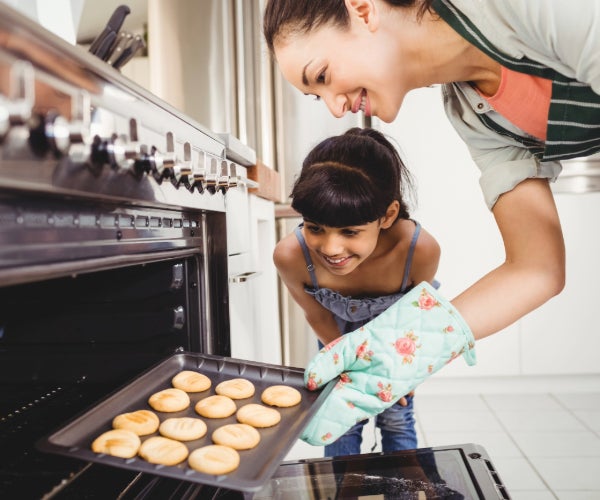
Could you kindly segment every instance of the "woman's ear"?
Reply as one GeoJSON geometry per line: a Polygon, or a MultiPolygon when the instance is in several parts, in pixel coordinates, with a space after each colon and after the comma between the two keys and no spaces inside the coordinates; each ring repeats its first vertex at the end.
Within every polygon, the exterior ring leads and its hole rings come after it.
{"type": "Polygon", "coordinates": [[[384,216],[379,220],[381,221],[380,228],[385,229],[389,228],[394,223],[397,218],[399,214],[400,209],[400,205],[398,201],[394,200],[388,207],[384,216]]]}
{"type": "Polygon", "coordinates": [[[378,12],[375,0],[345,0],[345,4],[350,16],[351,20],[358,20],[360,24],[366,26],[370,31],[374,31],[378,27],[379,19],[378,12]]]}

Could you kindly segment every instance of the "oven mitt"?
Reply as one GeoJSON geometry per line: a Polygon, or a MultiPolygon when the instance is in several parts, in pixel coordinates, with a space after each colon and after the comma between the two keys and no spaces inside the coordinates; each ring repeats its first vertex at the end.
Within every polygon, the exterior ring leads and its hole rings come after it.
{"type": "Polygon", "coordinates": [[[402,396],[409,393],[429,376],[462,354],[469,365],[475,364],[474,337],[468,326],[456,309],[427,282],[422,282],[374,319],[355,331],[345,334],[324,347],[311,361],[305,371],[304,379],[307,388],[314,391],[339,376],[337,383],[303,432],[301,439],[313,445],[330,445],[358,422],[380,413],[397,402],[402,396]]]}

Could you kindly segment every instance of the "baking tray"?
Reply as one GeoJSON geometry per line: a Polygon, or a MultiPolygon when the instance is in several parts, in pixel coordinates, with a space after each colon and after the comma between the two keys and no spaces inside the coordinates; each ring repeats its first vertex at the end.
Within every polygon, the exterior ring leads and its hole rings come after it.
{"type": "MultiPolygon", "coordinates": [[[[334,386],[333,381],[319,391],[308,391],[304,386],[303,369],[254,362],[198,353],[183,352],[175,354],[161,362],[48,436],[37,442],[37,446],[40,450],[107,465],[199,483],[248,492],[257,491],[268,481],[334,386]],[[162,421],[171,417],[193,416],[202,419],[207,425],[208,431],[203,438],[185,443],[190,451],[212,443],[211,434],[217,427],[236,422],[235,414],[228,418],[210,419],[200,417],[193,409],[197,401],[214,394],[214,388],[219,382],[233,378],[246,378],[254,384],[256,389],[253,397],[235,401],[238,408],[249,403],[260,403],[261,392],[270,385],[282,384],[294,387],[301,392],[302,400],[298,405],[288,408],[277,408],[281,413],[281,420],[276,426],[258,430],[261,436],[259,444],[253,449],[240,451],[240,465],[236,470],[226,475],[215,476],[194,471],[187,464],[187,460],[176,466],[154,465],[138,457],[127,459],[94,453],[91,449],[91,444],[95,438],[112,427],[112,420],[117,414],[143,409],[153,410],[162,421]],[[208,376],[212,382],[211,388],[201,393],[190,393],[190,406],[185,411],[165,413],[154,411],[147,403],[149,396],[158,391],[171,387],[171,378],[182,370],[195,370],[208,376]]],[[[142,442],[158,432],[141,438],[142,442]]]]}

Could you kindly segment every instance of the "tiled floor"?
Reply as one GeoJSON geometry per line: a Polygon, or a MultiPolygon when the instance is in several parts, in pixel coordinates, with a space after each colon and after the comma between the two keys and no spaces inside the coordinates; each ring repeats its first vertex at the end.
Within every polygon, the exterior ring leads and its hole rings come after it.
{"type": "MultiPolygon", "coordinates": [[[[600,500],[600,377],[575,377],[570,383],[548,381],[538,384],[522,383],[518,380],[490,380],[486,383],[463,385],[469,390],[461,390],[461,384],[445,381],[437,386],[435,384],[418,388],[415,403],[419,447],[450,445],[465,443],[477,443],[485,448],[513,500],[600,500]]],[[[322,455],[322,449],[299,443],[286,459],[305,458],[322,455]]],[[[374,432],[364,432],[363,452],[369,452],[374,442],[374,432]]]]}

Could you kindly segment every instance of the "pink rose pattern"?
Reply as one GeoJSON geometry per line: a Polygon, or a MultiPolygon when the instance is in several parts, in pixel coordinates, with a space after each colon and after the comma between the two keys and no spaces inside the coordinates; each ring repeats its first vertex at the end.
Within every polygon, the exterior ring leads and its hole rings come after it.
{"type": "Polygon", "coordinates": [[[378,386],[380,390],[377,394],[377,395],[382,401],[387,402],[391,402],[393,399],[392,388],[391,384],[384,385],[381,381],[380,383],[379,381],[378,386]]]}
{"type": "MultiPolygon", "coordinates": [[[[398,338],[395,342],[391,344],[394,350],[402,359],[402,364],[408,364],[413,362],[418,350],[422,345],[418,343],[419,338],[412,330],[405,333],[403,337],[398,338]]],[[[424,289],[423,289],[417,301],[412,303],[414,306],[426,311],[442,305],[437,300],[424,289]]],[[[377,395],[383,402],[390,402],[394,400],[393,389],[391,384],[384,384],[379,382],[377,395]]],[[[356,354],[357,358],[371,363],[374,352],[368,349],[368,341],[364,341],[356,350],[356,354]]],[[[335,388],[341,388],[352,380],[348,374],[344,372],[340,376],[335,388]]],[[[307,387],[312,391],[320,385],[321,381],[317,382],[315,373],[310,373],[307,387]]],[[[320,352],[327,352],[343,338],[339,337],[324,347],[320,352]]],[[[447,362],[448,363],[463,354],[464,348],[459,352],[453,352],[447,362]]],[[[442,330],[443,333],[450,333],[454,331],[453,325],[447,325],[442,330]]],[[[322,440],[325,442],[331,439],[332,434],[329,432],[322,436],[322,440]]],[[[333,361],[336,365],[339,360],[339,356],[336,352],[333,356],[333,361]]],[[[434,365],[428,365],[427,369],[430,374],[434,371],[434,365]]],[[[347,404],[350,409],[355,409],[354,403],[348,401],[347,404]]],[[[469,349],[473,348],[475,344],[469,343],[469,349]]]]}
{"type": "Polygon", "coordinates": [[[413,304],[421,309],[426,310],[430,310],[435,307],[440,306],[440,303],[431,295],[424,289],[423,289],[420,296],[417,301],[413,302],[413,304]]]}
{"type": "Polygon", "coordinates": [[[365,361],[370,362],[373,354],[373,351],[368,350],[368,341],[365,341],[357,348],[356,353],[356,357],[365,361]]]}
{"type": "Polygon", "coordinates": [[[392,344],[399,355],[402,356],[402,364],[412,363],[416,350],[422,346],[417,344],[418,338],[413,331],[408,331],[404,337],[399,338],[392,344]]]}
{"type": "Polygon", "coordinates": [[[311,372],[310,371],[308,380],[306,385],[309,390],[313,391],[317,389],[321,384],[321,379],[317,379],[317,374],[313,372],[311,372]]]}

